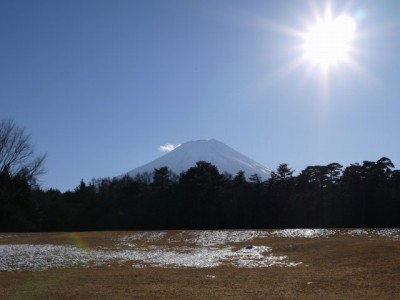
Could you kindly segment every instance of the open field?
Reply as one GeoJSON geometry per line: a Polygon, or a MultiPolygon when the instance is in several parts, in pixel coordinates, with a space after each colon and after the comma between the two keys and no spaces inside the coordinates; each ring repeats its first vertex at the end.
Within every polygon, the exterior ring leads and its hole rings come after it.
{"type": "Polygon", "coordinates": [[[313,230],[299,229],[295,230],[239,231],[179,231],[157,232],[93,232],[71,233],[0,233],[0,295],[2,299],[210,299],[400,299],[400,230],[313,230]]]}

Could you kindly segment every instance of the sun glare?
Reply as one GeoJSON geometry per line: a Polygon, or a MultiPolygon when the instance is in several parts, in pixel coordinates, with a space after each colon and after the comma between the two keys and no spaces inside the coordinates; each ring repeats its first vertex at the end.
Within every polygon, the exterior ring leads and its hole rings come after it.
{"type": "Polygon", "coordinates": [[[314,25],[309,28],[307,32],[303,35],[304,42],[303,46],[304,58],[312,63],[324,68],[327,68],[340,62],[348,60],[351,50],[352,42],[355,36],[356,26],[355,20],[350,17],[345,15],[341,15],[333,19],[330,12],[328,12],[323,19],[318,20],[314,25]]]}
{"type": "Polygon", "coordinates": [[[304,85],[311,80],[318,83],[317,90],[321,99],[328,99],[333,84],[341,82],[346,75],[356,75],[375,82],[375,78],[360,64],[360,58],[368,54],[368,50],[362,48],[363,41],[373,32],[366,29],[364,21],[366,14],[362,7],[355,7],[349,2],[343,4],[341,8],[334,7],[331,0],[315,2],[309,1],[310,6],[300,18],[294,27],[279,23],[272,22],[267,25],[274,30],[288,36],[293,37],[292,44],[287,44],[288,54],[293,55],[277,71],[271,80],[273,84],[292,74],[296,74],[297,69],[301,71],[302,75],[299,79],[299,84],[304,85]]]}

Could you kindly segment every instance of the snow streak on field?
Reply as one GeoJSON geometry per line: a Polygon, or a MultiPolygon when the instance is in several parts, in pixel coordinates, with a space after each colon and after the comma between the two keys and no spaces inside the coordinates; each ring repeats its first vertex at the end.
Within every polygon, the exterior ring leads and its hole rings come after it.
{"type": "MultiPolygon", "coordinates": [[[[112,241],[113,246],[89,248],[80,246],[44,244],[0,244],[0,271],[19,271],[24,270],[39,271],[51,268],[61,268],[75,266],[92,267],[109,265],[113,263],[128,263],[137,268],[147,267],[190,268],[204,268],[217,267],[222,265],[243,268],[257,268],[277,266],[282,267],[296,267],[302,262],[293,261],[287,256],[273,255],[273,250],[270,246],[263,244],[269,238],[328,238],[333,235],[364,236],[370,238],[386,238],[400,240],[400,229],[365,229],[343,230],[311,229],[285,229],[287,230],[263,231],[251,231],[247,230],[239,231],[188,231],[166,232],[138,232],[122,236],[112,241]]],[[[8,234],[1,234],[0,238],[5,239],[12,236],[8,234]]],[[[16,233],[12,238],[19,237],[16,233]]]]}

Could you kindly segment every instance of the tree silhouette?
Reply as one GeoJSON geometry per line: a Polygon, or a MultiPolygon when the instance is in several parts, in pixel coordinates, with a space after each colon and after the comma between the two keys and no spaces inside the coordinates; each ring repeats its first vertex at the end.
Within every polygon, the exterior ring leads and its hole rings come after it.
{"type": "Polygon", "coordinates": [[[11,177],[17,175],[25,177],[31,184],[36,183],[36,177],[44,172],[43,167],[46,155],[35,155],[32,142],[30,140],[30,135],[26,133],[24,128],[19,127],[13,120],[7,119],[0,121],[0,172],[3,172],[6,168],[11,177]]]}
{"type": "Polygon", "coordinates": [[[191,167],[187,171],[182,173],[179,180],[180,196],[184,203],[185,211],[189,213],[186,216],[188,224],[192,227],[211,227],[218,223],[218,214],[221,203],[218,201],[224,181],[224,176],[220,174],[217,168],[210,163],[203,161],[197,162],[195,167],[191,167]]]}

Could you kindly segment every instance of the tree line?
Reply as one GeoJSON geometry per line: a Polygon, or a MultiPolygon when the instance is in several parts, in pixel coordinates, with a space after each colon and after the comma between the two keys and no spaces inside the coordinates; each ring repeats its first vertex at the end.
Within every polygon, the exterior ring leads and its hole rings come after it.
{"type": "Polygon", "coordinates": [[[304,169],[296,177],[286,164],[281,164],[268,181],[262,181],[258,175],[253,174],[248,181],[243,172],[238,172],[235,176],[220,173],[217,168],[208,162],[200,161],[195,166],[176,176],[166,167],[155,169],[153,174],[143,174],[132,178],[128,176],[120,178],[92,180],[89,184],[82,181],[74,191],[61,192],[54,189],[45,191],[36,186],[31,186],[25,177],[18,175],[12,176],[4,170],[0,175],[0,231],[60,231],[83,230],[133,230],[168,229],[264,228],[333,227],[398,227],[400,208],[400,171],[395,169],[389,158],[382,158],[375,162],[365,161],[361,164],[353,164],[345,168],[336,163],[323,166],[311,166],[304,169]]]}
{"type": "Polygon", "coordinates": [[[62,193],[55,189],[43,190],[36,182],[37,176],[42,172],[45,155],[34,156],[33,151],[23,150],[19,156],[18,149],[32,150],[28,135],[12,122],[2,122],[0,128],[0,231],[43,231],[189,229],[333,227],[398,227],[400,223],[400,171],[396,169],[389,158],[383,157],[377,161],[366,161],[345,167],[337,163],[307,167],[296,175],[287,164],[281,164],[265,182],[255,173],[247,179],[245,173],[241,171],[233,175],[219,172],[217,167],[202,160],[181,174],[174,174],[166,167],[156,169],[151,173],[140,174],[135,177],[107,178],[97,179],[87,183],[82,180],[75,190],[62,193]],[[11,140],[8,132],[18,132],[11,140]],[[18,147],[8,145],[10,140],[18,147]]]}

